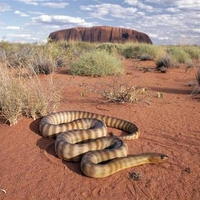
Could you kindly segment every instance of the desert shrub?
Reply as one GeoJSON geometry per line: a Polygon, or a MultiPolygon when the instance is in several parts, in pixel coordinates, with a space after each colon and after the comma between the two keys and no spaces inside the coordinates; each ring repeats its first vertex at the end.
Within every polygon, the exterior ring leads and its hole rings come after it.
{"type": "Polygon", "coordinates": [[[139,56],[139,47],[134,45],[130,45],[130,46],[125,47],[122,52],[122,55],[126,58],[138,58],[139,56]]]}
{"type": "Polygon", "coordinates": [[[44,74],[48,74],[52,73],[55,69],[57,65],[56,60],[55,60],[50,52],[45,49],[47,48],[38,48],[38,50],[34,52],[32,59],[29,60],[29,68],[33,69],[34,72],[36,72],[36,74],[40,74],[40,73],[44,74]]]}
{"type": "Polygon", "coordinates": [[[145,60],[154,60],[161,52],[162,48],[158,46],[147,44],[139,43],[141,44],[136,43],[134,44],[128,43],[124,45],[124,49],[122,51],[122,55],[126,58],[131,58],[145,60]]]}
{"type": "Polygon", "coordinates": [[[32,58],[34,47],[34,45],[30,44],[12,43],[5,42],[1,42],[0,45],[0,49],[2,53],[3,51],[4,56],[2,57],[1,55],[0,59],[1,61],[6,62],[7,66],[12,67],[16,67],[20,66],[23,67],[27,65],[28,61],[32,58]]]}
{"type": "Polygon", "coordinates": [[[187,69],[194,67],[195,67],[195,64],[192,59],[189,59],[185,62],[187,69]]]}
{"type": "Polygon", "coordinates": [[[12,125],[16,123],[17,123],[17,119],[19,116],[21,114],[23,105],[25,92],[24,91],[25,87],[23,81],[20,79],[16,80],[14,77],[14,74],[10,71],[8,69],[5,65],[1,65],[0,68],[1,68],[0,73],[0,86],[1,84],[0,91],[0,111],[1,115],[3,115],[6,120],[12,125]]]}
{"type": "Polygon", "coordinates": [[[156,68],[159,68],[163,66],[168,68],[169,67],[173,67],[177,64],[176,63],[173,59],[169,54],[165,54],[164,56],[157,59],[156,62],[156,68]]]}
{"type": "Polygon", "coordinates": [[[100,94],[101,96],[109,102],[119,103],[123,103],[127,102],[136,103],[142,101],[146,102],[149,100],[150,96],[150,95],[146,88],[140,88],[136,86],[131,85],[130,82],[131,81],[125,80],[124,82],[120,76],[116,76],[110,83],[98,83],[98,85],[95,85],[94,88],[90,89],[90,91],[100,94]]]}
{"type": "Polygon", "coordinates": [[[87,52],[95,49],[96,48],[96,44],[95,43],[85,42],[81,42],[77,41],[79,42],[74,42],[73,44],[75,48],[75,49],[79,49],[85,51],[83,52],[87,52]]]}
{"type": "Polygon", "coordinates": [[[189,59],[190,61],[190,56],[186,51],[185,53],[184,49],[178,46],[173,46],[175,47],[171,47],[167,48],[167,50],[168,54],[172,57],[175,62],[180,63],[186,63],[189,59]]]}
{"type": "Polygon", "coordinates": [[[184,51],[189,54],[191,59],[198,60],[200,59],[200,47],[198,46],[183,46],[184,51]]]}
{"type": "Polygon", "coordinates": [[[53,59],[54,59],[57,67],[63,67],[67,66],[68,63],[70,59],[70,56],[68,50],[68,42],[64,41],[60,41],[60,42],[53,43],[49,43],[46,45],[50,51],[53,59]]]}
{"type": "Polygon", "coordinates": [[[18,67],[29,68],[34,69],[34,70],[37,74],[41,73],[48,74],[54,71],[54,70],[56,66],[56,60],[58,56],[59,51],[55,48],[49,45],[45,45],[43,44],[39,45],[33,44],[26,44],[10,43],[2,42],[1,44],[0,42],[1,61],[7,64],[7,66],[14,68],[14,67],[18,67]]]}
{"type": "Polygon", "coordinates": [[[122,64],[119,58],[117,57],[115,57],[109,54],[105,51],[94,50],[92,51],[83,53],[78,59],[73,61],[70,66],[70,70],[73,75],[77,75],[94,76],[100,76],[113,75],[118,74],[122,72],[122,64]]]}
{"type": "Polygon", "coordinates": [[[118,88],[113,85],[114,86],[109,89],[111,90],[104,90],[101,94],[102,96],[110,102],[124,103],[127,102],[135,103],[140,101],[147,97],[147,92],[146,88],[138,88],[134,86],[130,87],[126,86],[125,84],[121,84],[119,88],[118,88]]]}
{"type": "Polygon", "coordinates": [[[54,111],[60,100],[60,94],[61,90],[56,87],[52,80],[42,83],[36,74],[35,76],[30,75],[24,76],[23,71],[21,74],[21,68],[9,68],[4,65],[0,65],[0,113],[12,126],[17,123],[19,117],[23,115],[30,117],[36,118],[37,116],[41,116],[45,115],[49,112],[54,111]]]}
{"type": "Polygon", "coordinates": [[[14,78],[12,74],[8,74],[10,73],[4,68],[5,69],[1,68],[0,75],[0,86],[1,84],[0,91],[0,112],[7,121],[12,125],[17,123],[17,119],[21,113],[22,111],[23,104],[24,98],[24,85],[20,79],[17,82],[14,78]]]}
{"type": "Polygon", "coordinates": [[[104,50],[110,54],[115,55],[119,55],[120,51],[120,49],[119,44],[109,43],[105,43],[98,45],[96,49],[100,50],[104,50]]]}
{"type": "Polygon", "coordinates": [[[96,47],[96,45],[92,43],[86,42],[60,42],[59,46],[64,49],[65,55],[67,55],[66,57],[68,65],[71,61],[73,61],[80,57],[83,53],[93,51],[96,47]]]}
{"type": "Polygon", "coordinates": [[[36,76],[32,77],[31,76],[31,81],[27,82],[26,85],[26,100],[24,104],[24,108],[23,112],[27,117],[31,117],[35,119],[39,116],[43,116],[48,114],[48,113],[56,110],[61,98],[61,89],[58,88],[54,83],[52,79],[53,78],[48,78],[45,83],[41,83],[40,79],[36,76]]]}

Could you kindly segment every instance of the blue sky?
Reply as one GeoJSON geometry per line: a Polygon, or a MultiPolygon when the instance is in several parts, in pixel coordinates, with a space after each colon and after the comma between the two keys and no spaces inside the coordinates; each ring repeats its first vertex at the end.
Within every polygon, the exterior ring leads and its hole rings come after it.
{"type": "Polygon", "coordinates": [[[0,41],[3,40],[11,42],[26,42],[30,43],[35,42],[46,42],[47,37],[51,32],[72,27],[83,26],[87,27],[105,25],[110,26],[130,28],[139,31],[143,32],[149,35],[154,44],[195,44],[200,45],[200,0],[56,0],[0,0],[0,41]]]}

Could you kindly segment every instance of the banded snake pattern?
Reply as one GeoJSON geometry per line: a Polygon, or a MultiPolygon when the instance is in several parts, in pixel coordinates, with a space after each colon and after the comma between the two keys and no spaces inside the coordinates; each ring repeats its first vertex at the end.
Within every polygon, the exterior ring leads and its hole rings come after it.
{"type": "Polygon", "coordinates": [[[39,129],[43,137],[56,138],[55,145],[55,151],[58,157],[64,160],[77,162],[81,161],[81,169],[84,174],[89,177],[98,178],[106,177],[119,171],[128,168],[139,165],[150,163],[156,163],[165,162],[169,157],[160,153],[145,153],[137,155],[128,155],[128,151],[127,147],[122,140],[128,140],[137,139],[139,136],[139,131],[136,125],[131,122],[117,118],[85,111],[62,111],[60,112],[52,113],[42,118],[39,125],[39,129]],[[118,137],[114,136],[107,136],[107,126],[122,130],[128,134],[118,137]]]}

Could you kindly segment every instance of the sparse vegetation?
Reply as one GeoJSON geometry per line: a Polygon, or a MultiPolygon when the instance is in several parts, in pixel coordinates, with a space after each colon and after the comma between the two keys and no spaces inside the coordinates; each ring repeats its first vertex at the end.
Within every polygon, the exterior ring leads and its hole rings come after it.
{"type": "MultiPolygon", "coordinates": [[[[55,110],[61,98],[59,90],[54,83],[51,75],[47,76],[47,81],[41,82],[37,74],[51,74],[55,71],[57,67],[65,67],[72,75],[93,76],[98,76],[117,75],[123,73],[123,70],[121,61],[122,57],[140,60],[155,60],[155,68],[166,67],[170,67],[179,66],[180,63],[184,63],[189,68],[194,67],[200,58],[200,46],[160,46],[137,43],[116,44],[108,43],[99,44],[83,42],[58,42],[56,43],[50,42],[46,44],[26,44],[10,43],[2,41],[0,45],[0,113],[11,125],[16,123],[18,119],[21,115],[34,118],[45,115],[49,112],[55,110]]],[[[137,102],[142,100],[146,101],[150,97],[148,91],[144,88],[140,88],[126,84],[128,82],[118,82],[111,83],[105,87],[100,88],[97,92],[107,100],[113,102],[137,102]]],[[[197,72],[198,91],[200,87],[200,69],[197,72]]],[[[158,94],[158,98],[162,98],[162,95],[158,94]]]]}

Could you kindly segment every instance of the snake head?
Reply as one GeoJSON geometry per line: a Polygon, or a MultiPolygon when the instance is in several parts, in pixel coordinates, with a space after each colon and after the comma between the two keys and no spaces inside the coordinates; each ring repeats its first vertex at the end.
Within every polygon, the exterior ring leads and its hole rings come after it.
{"type": "Polygon", "coordinates": [[[149,153],[148,158],[149,162],[152,163],[157,163],[166,162],[167,161],[169,157],[167,155],[159,153],[149,153]]]}

